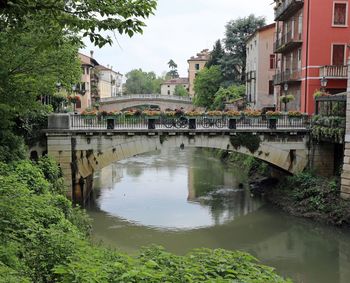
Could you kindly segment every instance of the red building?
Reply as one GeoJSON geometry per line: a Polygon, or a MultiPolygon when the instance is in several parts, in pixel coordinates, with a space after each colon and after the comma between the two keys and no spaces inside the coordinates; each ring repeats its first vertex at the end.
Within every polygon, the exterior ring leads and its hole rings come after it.
{"type": "Polygon", "coordinates": [[[349,0],[275,0],[276,39],[274,45],[274,51],[277,55],[277,69],[274,81],[277,97],[287,94],[291,94],[296,98],[288,104],[288,110],[298,110],[309,113],[314,113],[314,93],[318,90],[324,90],[332,94],[346,91],[347,83],[347,59],[349,55],[350,34],[349,21],[349,0]]]}

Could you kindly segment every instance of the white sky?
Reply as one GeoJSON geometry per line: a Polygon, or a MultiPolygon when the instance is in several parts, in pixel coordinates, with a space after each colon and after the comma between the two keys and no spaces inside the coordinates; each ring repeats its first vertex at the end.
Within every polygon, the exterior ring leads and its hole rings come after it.
{"type": "Polygon", "coordinates": [[[125,74],[132,69],[141,68],[145,71],[154,71],[159,75],[168,70],[167,62],[172,59],[177,63],[180,76],[187,77],[187,59],[204,49],[211,49],[217,39],[224,37],[225,25],[229,20],[247,16],[252,13],[258,16],[265,16],[267,24],[273,23],[273,7],[271,4],[274,0],[158,0],[158,6],[155,14],[146,20],[147,27],[144,30],[143,35],[135,35],[131,38],[125,35],[122,36],[118,34],[113,46],[106,46],[101,49],[94,46],[86,40],[86,48],[81,52],[89,56],[89,51],[94,49],[94,58],[101,64],[106,66],[108,63],[115,70],[125,74]]]}

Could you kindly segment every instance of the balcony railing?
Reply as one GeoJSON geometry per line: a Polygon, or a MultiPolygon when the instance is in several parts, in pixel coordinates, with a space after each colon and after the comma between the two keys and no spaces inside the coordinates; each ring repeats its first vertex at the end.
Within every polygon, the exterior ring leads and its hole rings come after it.
{"type": "Polygon", "coordinates": [[[339,66],[333,65],[326,65],[328,66],[324,66],[320,67],[320,77],[332,78],[341,79],[346,79],[348,76],[348,66],[344,66],[340,65],[339,66]]]}
{"type": "Polygon", "coordinates": [[[250,81],[254,79],[256,79],[256,71],[248,71],[246,74],[246,81],[250,81]]]}
{"type": "Polygon", "coordinates": [[[276,5],[275,10],[275,21],[282,21],[289,17],[291,15],[296,12],[303,6],[304,2],[304,0],[282,0],[276,5]]]}
{"type": "Polygon", "coordinates": [[[276,85],[281,84],[286,82],[297,81],[301,80],[301,69],[288,69],[283,72],[276,73],[274,76],[274,84],[276,85]]]}
{"type": "Polygon", "coordinates": [[[301,33],[296,33],[291,30],[286,33],[284,33],[281,37],[276,39],[274,45],[274,52],[277,53],[283,53],[292,49],[302,44],[302,37],[301,33]]]}

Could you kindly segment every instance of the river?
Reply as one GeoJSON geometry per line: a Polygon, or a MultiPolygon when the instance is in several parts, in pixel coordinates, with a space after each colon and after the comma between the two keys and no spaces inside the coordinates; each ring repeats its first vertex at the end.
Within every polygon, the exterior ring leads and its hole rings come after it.
{"type": "Polygon", "coordinates": [[[114,164],[96,173],[94,179],[94,193],[87,208],[89,214],[93,220],[93,240],[133,255],[140,247],[155,244],[163,246],[169,251],[179,254],[184,254],[194,248],[204,247],[246,251],[258,258],[262,263],[276,268],[277,273],[299,283],[350,283],[350,231],[336,228],[289,216],[259,199],[251,197],[247,189],[247,175],[243,170],[232,165],[226,165],[207,151],[198,149],[174,150],[166,151],[137,156],[114,164]]]}

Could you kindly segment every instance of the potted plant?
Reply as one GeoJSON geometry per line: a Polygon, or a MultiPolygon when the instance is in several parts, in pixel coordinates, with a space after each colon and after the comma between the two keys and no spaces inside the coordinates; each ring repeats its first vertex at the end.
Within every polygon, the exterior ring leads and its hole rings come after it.
{"type": "Polygon", "coordinates": [[[234,110],[230,110],[225,112],[224,113],[224,117],[225,115],[228,119],[228,128],[231,129],[236,129],[237,127],[237,119],[238,121],[241,117],[241,112],[239,111],[234,110]]]}
{"type": "Polygon", "coordinates": [[[80,102],[81,100],[79,96],[75,96],[69,95],[67,98],[68,102],[73,104],[73,111],[75,112],[76,103],[80,102]]]}
{"type": "Polygon", "coordinates": [[[210,118],[214,118],[221,119],[223,116],[223,112],[221,111],[216,110],[214,111],[208,111],[206,114],[206,115],[212,117],[210,118]]]}
{"type": "Polygon", "coordinates": [[[292,94],[288,95],[281,96],[280,101],[282,101],[280,102],[284,104],[284,111],[287,112],[287,104],[290,102],[295,100],[295,99],[294,95],[290,95],[292,94]]]}
{"type": "Polygon", "coordinates": [[[192,110],[185,113],[186,117],[187,115],[188,121],[189,129],[196,129],[196,118],[202,115],[202,113],[196,110],[192,110]]]}
{"type": "Polygon", "coordinates": [[[278,111],[267,111],[266,113],[266,117],[268,121],[268,125],[269,129],[276,129],[277,127],[277,120],[281,117],[282,113],[278,111]]]}
{"type": "Polygon", "coordinates": [[[86,119],[91,119],[95,117],[96,117],[97,112],[95,110],[91,110],[85,109],[87,110],[84,110],[81,114],[82,117],[86,119]]]}
{"type": "Polygon", "coordinates": [[[142,115],[148,118],[157,119],[160,117],[161,113],[160,111],[150,110],[144,110],[142,113],[142,115]]]}

